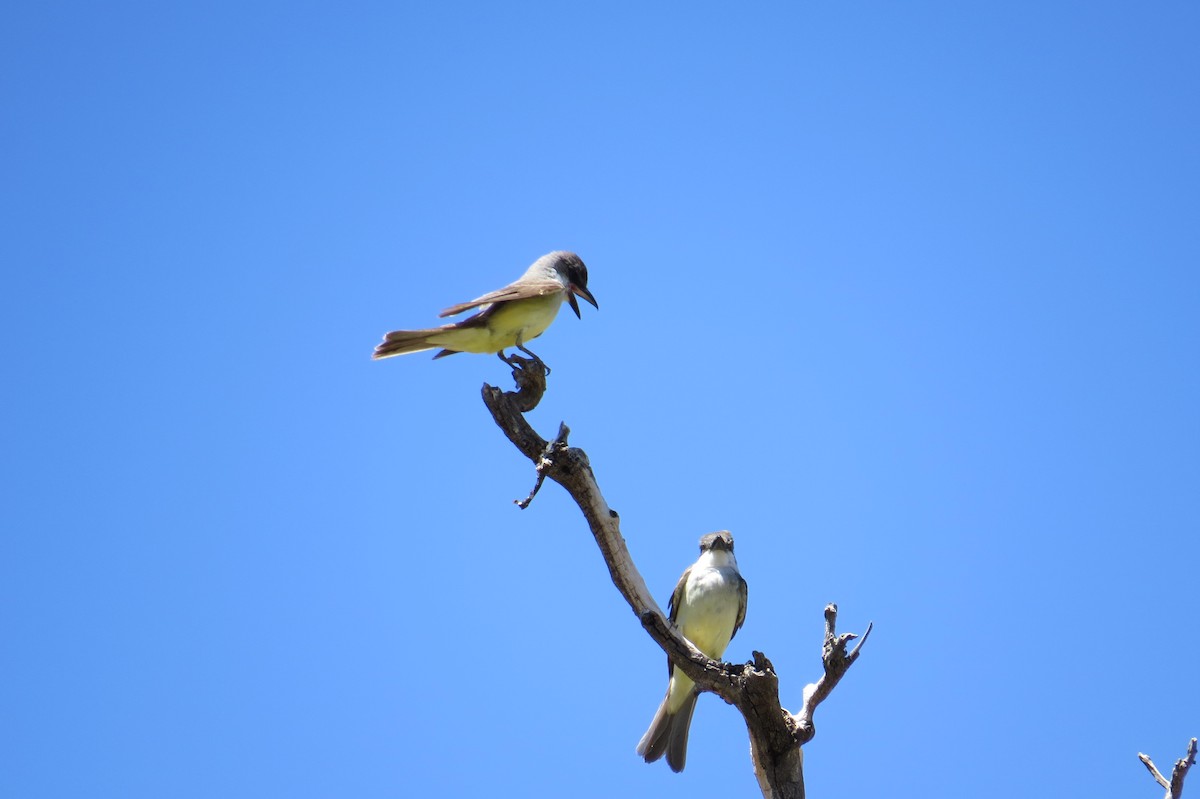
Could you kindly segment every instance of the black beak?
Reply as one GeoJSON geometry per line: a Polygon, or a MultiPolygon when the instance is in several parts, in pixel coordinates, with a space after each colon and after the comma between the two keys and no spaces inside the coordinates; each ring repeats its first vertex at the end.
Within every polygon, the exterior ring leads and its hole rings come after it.
{"type": "Polygon", "coordinates": [[[591,304],[598,310],[598,304],[589,290],[585,287],[581,287],[574,284],[569,285],[568,301],[577,318],[581,318],[579,306],[574,295],[578,295],[591,304]]]}

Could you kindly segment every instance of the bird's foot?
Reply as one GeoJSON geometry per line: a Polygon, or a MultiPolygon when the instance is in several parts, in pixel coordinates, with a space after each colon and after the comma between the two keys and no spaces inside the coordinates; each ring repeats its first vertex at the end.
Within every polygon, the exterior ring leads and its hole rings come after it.
{"type": "Polygon", "coordinates": [[[525,370],[530,366],[534,366],[542,371],[543,376],[547,376],[551,373],[551,369],[534,353],[521,345],[516,345],[517,349],[529,356],[528,359],[515,355],[510,356],[505,355],[503,351],[497,353],[498,357],[507,364],[515,369],[525,370]]]}
{"type": "Polygon", "coordinates": [[[529,359],[516,355],[505,355],[502,351],[496,354],[504,363],[512,368],[512,376],[517,386],[517,392],[504,392],[506,396],[516,403],[515,407],[521,413],[527,413],[535,408],[546,390],[546,376],[549,371],[536,355],[529,359]]]}
{"type": "Polygon", "coordinates": [[[533,363],[542,369],[545,376],[549,376],[552,370],[533,352],[525,347],[521,344],[517,344],[516,347],[531,358],[533,363]]]}

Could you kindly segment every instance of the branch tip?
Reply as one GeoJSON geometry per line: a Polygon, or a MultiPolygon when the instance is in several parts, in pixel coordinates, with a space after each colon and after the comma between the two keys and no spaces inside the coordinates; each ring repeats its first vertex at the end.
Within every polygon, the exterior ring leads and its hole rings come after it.
{"type": "Polygon", "coordinates": [[[1171,785],[1162,774],[1158,770],[1149,756],[1143,753],[1139,753],[1138,756],[1140,760],[1146,767],[1149,771],[1154,779],[1163,787],[1169,789],[1171,785]]]}
{"type": "Polygon", "coordinates": [[[873,628],[873,621],[868,623],[868,626],[862,635],[858,642],[847,656],[847,660],[852,663],[856,660],[862,647],[867,640],[873,628]]]}

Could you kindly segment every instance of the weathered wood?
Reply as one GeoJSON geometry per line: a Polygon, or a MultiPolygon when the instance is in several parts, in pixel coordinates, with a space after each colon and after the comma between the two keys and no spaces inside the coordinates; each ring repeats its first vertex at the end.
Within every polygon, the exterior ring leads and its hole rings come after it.
{"type": "Polygon", "coordinates": [[[1140,752],[1138,756],[1158,783],[1166,790],[1165,799],[1180,799],[1183,793],[1184,781],[1188,771],[1196,763],[1197,749],[1197,738],[1191,738],[1184,758],[1178,759],[1175,763],[1170,780],[1164,777],[1158,770],[1149,756],[1140,752]]]}
{"type": "Polygon", "coordinates": [[[813,713],[857,658],[871,627],[848,655],[845,645],[858,637],[853,634],[836,635],[836,605],[825,608],[826,627],[823,654],[824,676],[804,689],[802,710],[794,716],[781,706],[777,676],[770,661],[760,652],[754,652],[752,662],[736,665],[708,658],[679,633],[656,603],[636,567],[621,534],[619,516],[604,500],[584,450],[568,445],[569,428],[562,423],[555,439],[547,443],[528,423],[523,416],[537,406],[546,388],[545,372],[539,363],[516,356],[508,358],[519,391],[509,392],[484,384],[482,397],[496,423],[514,445],[536,465],[537,479],[528,498],[516,502],[522,509],[529,506],[546,477],[564,487],[581,510],[608,567],[613,582],[649,634],[677,666],[704,691],[713,692],[740,711],[747,725],[754,769],[762,794],[769,799],[804,799],[802,746],[814,737],[813,713]]]}

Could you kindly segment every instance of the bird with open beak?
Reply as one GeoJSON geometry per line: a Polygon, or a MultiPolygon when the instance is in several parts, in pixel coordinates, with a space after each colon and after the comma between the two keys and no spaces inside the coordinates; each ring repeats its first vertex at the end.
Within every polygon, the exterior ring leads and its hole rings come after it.
{"type": "Polygon", "coordinates": [[[507,363],[503,350],[513,346],[541,363],[540,359],[523,345],[544,332],[554,320],[565,299],[578,317],[582,318],[576,296],[581,297],[598,309],[598,304],[587,286],[587,268],[577,254],[565,251],[556,251],[540,257],[513,283],[468,302],[452,306],[441,312],[440,317],[453,316],[478,307],[478,312],[458,322],[431,329],[393,331],[386,334],[382,343],[377,346],[372,357],[376,359],[440,348],[434,359],[461,352],[495,353],[507,363]]]}

